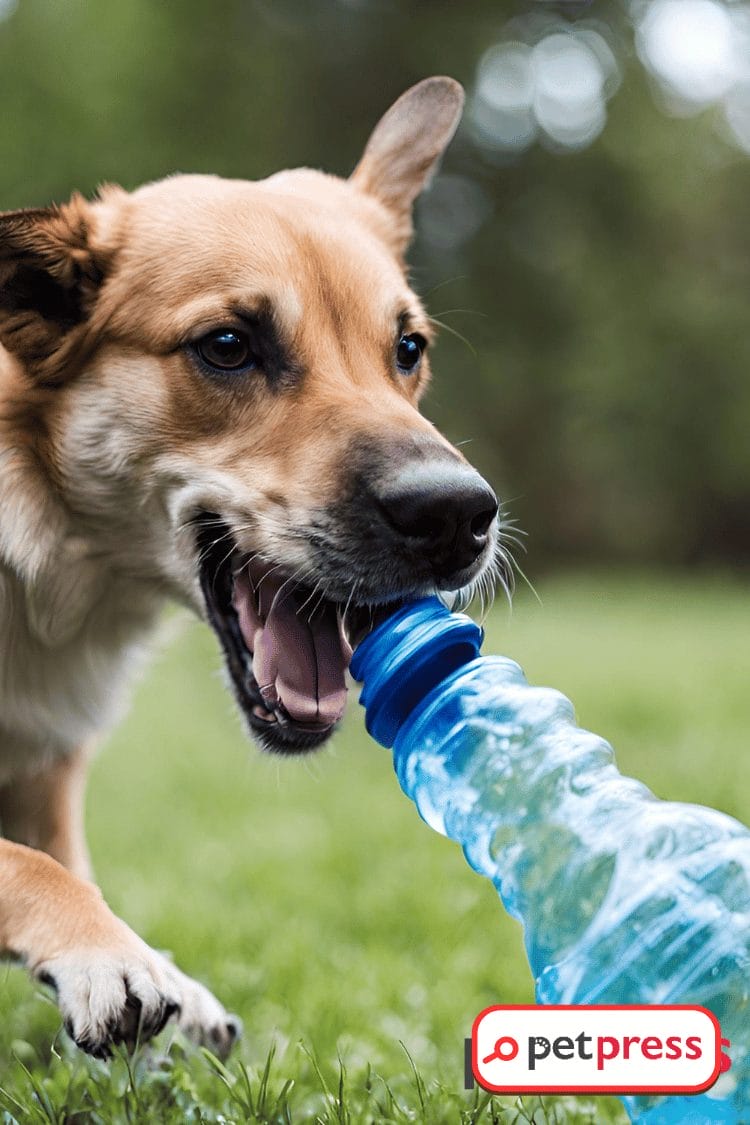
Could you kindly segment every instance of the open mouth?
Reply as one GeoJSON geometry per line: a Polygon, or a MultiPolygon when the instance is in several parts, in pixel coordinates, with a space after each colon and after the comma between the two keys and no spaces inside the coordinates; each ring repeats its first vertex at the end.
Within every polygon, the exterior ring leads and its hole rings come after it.
{"type": "Polygon", "coordinates": [[[313,749],[327,740],[344,713],[347,692],[346,673],[354,646],[375,622],[369,607],[348,607],[320,596],[316,591],[292,580],[271,563],[255,561],[239,552],[228,526],[208,512],[197,520],[201,585],[210,622],[219,638],[239,705],[251,730],[264,749],[280,753],[298,753],[313,749]]]}

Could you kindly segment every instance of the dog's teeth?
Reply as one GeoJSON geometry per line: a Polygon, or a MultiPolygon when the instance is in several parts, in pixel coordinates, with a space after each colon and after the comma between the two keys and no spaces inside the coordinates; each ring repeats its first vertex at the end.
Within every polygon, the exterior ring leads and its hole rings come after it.
{"type": "Polygon", "coordinates": [[[255,705],[253,708],[253,713],[255,716],[263,721],[270,723],[275,723],[277,719],[275,714],[259,705],[255,705]]]}

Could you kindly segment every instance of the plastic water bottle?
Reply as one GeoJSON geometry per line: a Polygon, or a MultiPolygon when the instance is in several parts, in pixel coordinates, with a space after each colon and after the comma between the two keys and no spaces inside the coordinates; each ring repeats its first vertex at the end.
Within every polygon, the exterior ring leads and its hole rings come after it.
{"type": "Polygon", "coordinates": [[[449,612],[437,598],[428,598],[403,607],[358,645],[351,664],[352,675],[365,683],[361,695],[369,734],[392,751],[399,783],[429,825],[460,844],[471,867],[492,880],[507,910],[524,924],[524,939],[539,1003],[684,1003],[705,1005],[719,1018],[723,1036],[731,1041],[731,1067],[706,1094],[688,1096],[623,1098],[633,1120],[654,1125],[701,1125],[705,1122],[750,1122],[750,831],[732,818],[705,807],[660,801],[642,783],[619,774],[608,742],[576,726],[572,704],[557,690],[529,686],[516,662],[500,656],[478,656],[483,633],[467,616],[449,612]]]}

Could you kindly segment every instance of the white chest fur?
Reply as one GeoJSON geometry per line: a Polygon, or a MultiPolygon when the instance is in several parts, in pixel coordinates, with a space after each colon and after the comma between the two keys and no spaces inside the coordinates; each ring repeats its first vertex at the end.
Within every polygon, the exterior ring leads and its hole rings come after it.
{"type": "Polygon", "coordinates": [[[111,583],[75,634],[56,646],[41,638],[31,625],[26,591],[11,571],[0,564],[0,784],[13,774],[42,764],[45,759],[74,749],[119,719],[129,681],[147,656],[145,642],[157,617],[160,599],[144,591],[142,586],[120,579],[111,583]]]}

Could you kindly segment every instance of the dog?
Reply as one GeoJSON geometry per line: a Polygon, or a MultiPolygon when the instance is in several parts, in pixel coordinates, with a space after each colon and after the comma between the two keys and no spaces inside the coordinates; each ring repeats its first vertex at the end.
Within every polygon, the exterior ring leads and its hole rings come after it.
{"type": "Polygon", "coordinates": [[[81,818],[86,768],[93,744],[121,715],[127,687],[167,598],[205,618],[219,637],[232,690],[249,732],[264,750],[286,755],[308,752],[329,739],[343,713],[351,648],[381,606],[435,591],[470,591],[499,570],[498,502],[492,489],[416,408],[428,381],[432,324],[408,282],[404,256],[412,234],[412,207],[456,130],[464,96],[458,82],[435,76],[409,89],[381,119],[348,181],[307,168],[285,171],[257,183],[179,174],[129,193],[109,184],[91,202],[76,194],[64,205],[0,214],[0,829],[0,951],[53,988],[65,1026],[77,1046],[99,1058],[157,1035],[169,1019],[223,1057],[240,1028],[210,992],[145,943],[109,909],[92,879],[81,818]]]}

